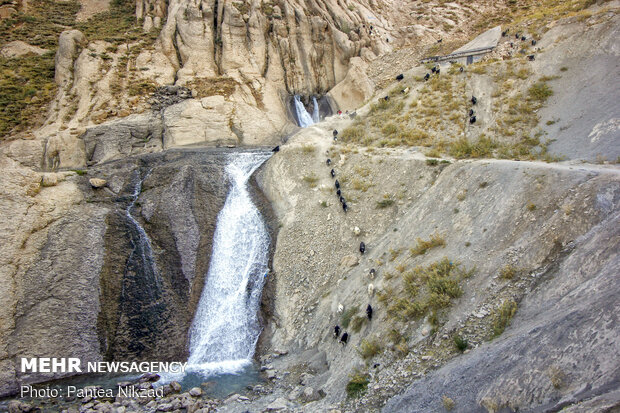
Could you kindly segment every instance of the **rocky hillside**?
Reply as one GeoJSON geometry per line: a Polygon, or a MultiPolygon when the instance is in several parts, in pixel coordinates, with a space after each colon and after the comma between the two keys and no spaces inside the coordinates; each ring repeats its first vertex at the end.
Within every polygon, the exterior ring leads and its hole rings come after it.
{"type": "MultiPolygon", "coordinates": [[[[460,72],[458,65],[441,66],[442,75],[423,81],[428,67],[418,67],[406,72],[403,80],[377,92],[373,101],[358,109],[356,118],[336,117],[296,134],[269,162],[259,179],[281,222],[274,260],[275,269],[273,318],[266,331],[262,361],[273,380],[268,396],[255,395],[251,405],[259,409],[281,407],[304,411],[488,411],[612,411],[618,407],[615,389],[619,377],[615,312],[619,265],[617,220],[619,216],[620,177],[616,166],[618,129],[610,125],[618,115],[617,108],[597,104],[619,96],[614,86],[599,94],[606,80],[572,83],[589,75],[587,69],[576,62],[591,61],[617,73],[618,54],[613,40],[618,32],[617,3],[589,9],[585,15],[556,21],[537,39],[537,47],[525,46],[533,61],[513,51],[506,36],[494,55],[460,72]],[[335,324],[350,334],[345,347],[332,337],[335,324]],[[335,192],[335,178],[348,206],[345,213],[335,192]],[[583,99],[569,99],[578,84],[583,99]],[[473,107],[478,121],[470,124],[468,110],[473,107]],[[372,321],[366,317],[366,305],[373,306],[372,321]],[[337,142],[331,138],[333,128],[340,131],[337,142]],[[584,40],[597,38],[596,48],[584,40]],[[576,121],[573,113],[587,114],[576,121]],[[587,127],[590,135],[577,132],[587,127]]],[[[223,411],[245,411],[246,403],[228,402],[223,411]]]]}
{"type": "MultiPolygon", "coordinates": [[[[376,83],[382,83],[396,71],[409,67],[423,54],[447,51],[483,28],[508,17],[519,9],[502,2],[477,1],[475,5],[432,1],[392,3],[380,0],[344,2],[235,1],[175,2],[118,0],[112,2],[38,0],[34,2],[14,2],[3,5],[3,39],[0,43],[4,78],[2,101],[7,103],[0,117],[0,132],[6,140],[15,140],[10,151],[20,163],[31,161],[22,159],[24,153],[37,158],[34,166],[48,169],[85,166],[87,159],[82,138],[88,128],[122,118],[136,127],[150,122],[155,114],[165,133],[147,138],[146,146],[170,147],[191,144],[214,145],[251,145],[276,143],[296,129],[289,106],[293,93],[305,96],[329,94],[332,110],[356,108],[371,96],[376,83]],[[192,93],[164,108],[152,94],[160,86],[172,86],[189,88],[192,93]]],[[[141,150],[135,145],[133,154],[141,150]]]]}

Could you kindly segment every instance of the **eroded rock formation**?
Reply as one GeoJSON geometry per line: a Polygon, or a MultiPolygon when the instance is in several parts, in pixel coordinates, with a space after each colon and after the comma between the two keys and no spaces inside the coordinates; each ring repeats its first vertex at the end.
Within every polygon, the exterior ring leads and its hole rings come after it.
{"type": "Polygon", "coordinates": [[[196,2],[185,0],[170,2],[166,9],[163,2],[137,1],[136,16],[144,19],[144,30],[161,31],[152,46],[142,42],[114,45],[101,41],[89,42],[79,31],[71,30],[61,34],[56,60],[56,80],[59,92],[46,125],[35,134],[46,143],[45,168],[81,167],[91,160],[82,140],[96,132],[84,133],[85,129],[108,120],[153,110],[147,95],[155,88],[170,85],[187,87],[192,92],[188,100],[169,107],[161,115],[168,131],[159,145],[164,148],[192,144],[226,144],[243,145],[274,144],[296,128],[287,105],[291,95],[323,95],[344,80],[338,91],[330,95],[334,106],[354,108],[369,98],[374,87],[360,68],[367,61],[392,49],[387,34],[390,24],[376,12],[380,7],[370,7],[364,0],[348,7],[336,1],[319,1],[310,3],[254,1],[244,2],[217,0],[196,2]],[[341,91],[362,85],[359,92],[348,93],[341,91]],[[346,78],[352,66],[354,71],[346,78]]]}

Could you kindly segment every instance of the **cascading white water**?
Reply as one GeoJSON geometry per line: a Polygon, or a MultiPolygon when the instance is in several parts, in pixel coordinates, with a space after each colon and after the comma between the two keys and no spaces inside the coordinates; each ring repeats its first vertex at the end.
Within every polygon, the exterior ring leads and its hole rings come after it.
{"type": "Polygon", "coordinates": [[[320,121],[320,117],[318,103],[315,96],[312,97],[313,103],[313,109],[312,118],[314,123],[318,123],[320,121]]]}
{"type": "Polygon", "coordinates": [[[214,238],[212,257],[206,280],[190,332],[190,352],[187,369],[204,375],[220,373],[235,373],[251,362],[260,332],[260,327],[257,314],[263,285],[268,268],[269,235],[260,213],[253,203],[247,188],[247,183],[253,172],[272,154],[263,152],[234,154],[226,168],[227,174],[231,181],[231,188],[224,205],[218,216],[214,238]]]}
{"type": "MultiPolygon", "coordinates": [[[[299,95],[295,95],[294,98],[295,105],[298,122],[300,127],[304,128],[309,126],[315,123],[312,116],[308,113],[300,99],[299,95]]],[[[318,105],[316,105],[316,110],[318,115],[318,105]]]]}

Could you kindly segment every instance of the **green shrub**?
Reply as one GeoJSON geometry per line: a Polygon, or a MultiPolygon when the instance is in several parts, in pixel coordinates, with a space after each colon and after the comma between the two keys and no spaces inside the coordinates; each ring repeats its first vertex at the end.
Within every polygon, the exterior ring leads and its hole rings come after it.
{"type": "Polygon", "coordinates": [[[341,317],[341,323],[340,323],[343,328],[348,328],[351,321],[353,317],[357,314],[359,308],[360,307],[356,306],[350,308],[345,311],[344,312],[341,317]]]}
{"type": "Polygon", "coordinates": [[[429,240],[424,240],[418,237],[416,241],[417,242],[416,246],[410,249],[410,253],[412,257],[420,255],[424,255],[428,250],[441,246],[445,246],[445,241],[441,235],[436,233],[431,235],[429,240]]]}
{"type": "Polygon", "coordinates": [[[369,375],[358,370],[357,370],[350,376],[350,380],[346,386],[346,390],[348,397],[353,398],[359,397],[366,392],[369,382],[369,375]]]}
{"type": "Polygon", "coordinates": [[[369,340],[363,339],[360,346],[359,352],[363,359],[369,359],[373,357],[381,352],[381,347],[376,340],[369,340]]]}
{"type": "Polygon", "coordinates": [[[503,279],[509,280],[513,279],[516,274],[517,274],[517,269],[513,266],[508,264],[501,268],[500,273],[500,277],[503,279]]]}
{"type": "Polygon", "coordinates": [[[454,410],[455,404],[454,400],[444,395],[443,397],[442,395],[442,403],[444,408],[448,411],[454,410]]]}
{"type": "Polygon", "coordinates": [[[46,106],[53,98],[57,89],[54,79],[54,53],[47,53],[40,56],[26,56],[12,59],[0,58],[0,137],[5,136],[13,131],[20,131],[37,125],[42,119],[46,106]]]}
{"type": "Polygon", "coordinates": [[[454,142],[449,145],[449,154],[459,159],[468,158],[474,158],[489,157],[493,155],[493,150],[497,148],[498,144],[494,140],[483,135],[481,135],[475,142],[471,142],[463,137],[454,142]]]}
{"type": "Polygon", "coordinates": [[[356,315],[351,319],[350,324],[350,329],[354,332],[358,333],[361,329],[364,323],[366,322],[367,318],[363,316],[356,315]]]}
{"type": "Polygon", "coordinates": [[[506,300],[497,310],[494,315],[494,319],[492,327],[493,338],[501,335],[510,322],[517,310],[517,303],[511,300],[506,300]]]}
{"type": "Polygon", "coordinates": [[[316,147],[314,145],[308,144],[304,144],[302,147],[302,152],[307,154],[311,154],[315,152],[316,151],[316,147]]]}
{"type": "Polygon", "coordinates": [[[377,202],[377,208],[386,208],[393,205],[394,204],[394,200],[390,198],[385,198],[380,201],[377,202]]]}
{"type": "Polygon", "coordinates": [[[453,338],[454,343],[458,351],[463,352],[468,348],[468,341],[461,336],[456,334],[453,338]]]}
{"type": "Polygon", "coordinates": [[[531,86],[528,90],[528,96],[535,101],[540,103],[544,103],[549,97],[553,95],[553,90],[544,82],[537,82],[531,86]]]}
{"type": "Polygon", "coordinates": [[[316,187],[318,181],[318,177],[314,174],[310,174],[312,175],[307,175],[303,177],[303,180],[312,188],[316,187]]]}
{"type": "Polygon", "coordinates": [[[459,284],[461,280],[470,276],[474,272],[461,270],[458,263],[454,264],[446,258],[424,267],[417,267],[403,274],[403,291],[399,294],[390,289],[389,301],[386,296],[385,302],[390,302],[387,312],[388,316],[404,321],[424,316],[430,310],[438,310],[449,306],[452,299],[462,296],[462,290],[459,284]]]}

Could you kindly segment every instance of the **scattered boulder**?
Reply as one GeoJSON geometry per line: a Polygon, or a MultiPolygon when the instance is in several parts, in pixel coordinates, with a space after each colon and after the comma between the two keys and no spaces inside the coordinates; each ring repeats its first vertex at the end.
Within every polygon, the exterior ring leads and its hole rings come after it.
{"type": "Polygon", "coordinates": [[[314,376],[312,374],[306,373],[302,373],[300,377],[300,383],[303,387],[304,386],[308,385],[310,378],[311,380],[314,376]]]}
{"type": "Polygon", "coordinates": [[[172,381],[170,384],[172,390],[177,393],[181,391],[182,387],[181,384],[176,381],[172,381]]]}
{"type": "Polygon", "coordinates": [[[282,397],[278,398],[268,405],[266,410],[269,411],[277,411],[287,409],[288,405],[287,401],[283,398],[282,397]]]}
{"type": "Polygon", "coordinates": [[[233,394],[224,400],[223,404],[228,404],[234,402],[238,400],[240,396],[240,395],[236,393],[234,394],[233,394]]]}
{"type": "Polygon", "coordinates": [[[202,391],[199,387],[195,387],[191,389],[190,388],[189,394],[193,397],[199,397],[202,395],[202,391]]]}
{"type": "Polygon", "coordinates": [[[346,267],[353,267],[357,265],[358,265],[359,261],[357,256],[353,255],[348,255],[344,257],[343,257],[340,263],[341,266],[346,267]]]}
{"type": "Polygon", "coordinates": [[[151,107],[153,110],[158,111],[165,109],[167,107],[181,102],[192,97],[192,93],[190,89],[180,86],[167,85],[158,88],[153,94],[150,101],[151,107]]]}
{"type": "Polygon", "coordinates": [[[22,41],[17,40],[8,43],[3,46],[0,50],[0,56],[7,58],[12,58],[19,57],[30,54],[41,55],[49,51],[48,50],[35,46],[29,44],[22,41]]]}
{"type": "Polygon", "coordinates": [[[47,187],[56,186],[58,183],[58,177],[56,173],[43,173],[41,179],[41,186],[43,187],[47,187]]]}
{"type": "Polygon", "coordinates": [[[8,409],[9,413],[15,413],[30,412],[34,409],[30,405],[24,402],[17,400],[13,400],[8,404],[8,409]]]}
{"type": "Polygon", "coordinates": [[[93,188],[98,189],[104,187],[107,183],[108,182],[104,179],[98,178],[92,178],[88,180],[90,184],[93,188]]]}
{"type": "Polygon", "coordinates": [[[321,396],[318,391],[311,387],[306,387],[303,392],[302,397],[302,398],[304,402],[308,402],[315,401],[321,399],[321,396]]]}

